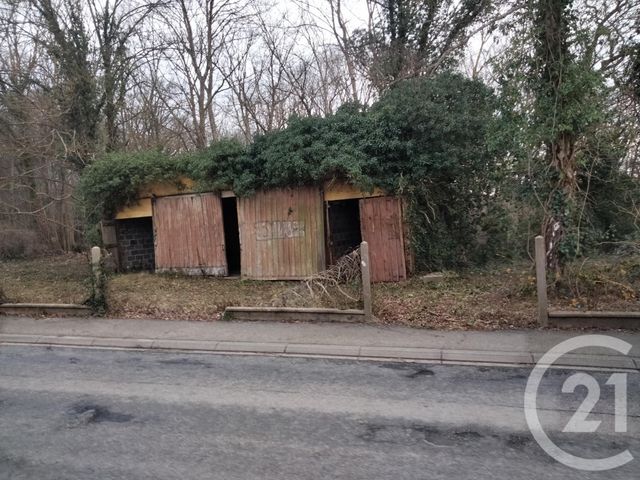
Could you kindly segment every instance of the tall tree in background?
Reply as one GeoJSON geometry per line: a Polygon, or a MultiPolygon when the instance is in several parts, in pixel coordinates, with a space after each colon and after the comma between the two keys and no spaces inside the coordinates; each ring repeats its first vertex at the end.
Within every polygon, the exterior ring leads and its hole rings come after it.
{"type": "MultiPolygon", "coordinates": [[[[615,100],[624,84],[624,68],[633,52],[631,31],[639,13],[637,3],[624,0],[605,2],[586,0],[538,0],[535,6],[534,23],[536,38],[532,66],[532,91],[535,96],[535,124],[544,146],[544,158],[540,172],[540,193],[544,195],[544,214],[542,228],[548,254],[548,266],[559,276],[566,261],[581,254],[585,208],[592,194],[591,190],[602,178],[591,178],[591,172],[603,167],[604,163],[615,163],[606,167],[617,176],[623,158],[602,153],[616,150],[622,138],[626,137],[624,114],[615,100]],[[594,137],[600,140],[608,136],[609,148],[594,148],[594,137]]],[[[622,145],[623,152],[628,146],[622,145]]]]}
{"type": "Polygon", "coordinates": [[[101,89],[98,103],[104,115],[105,125],[105,151],[112,151],[122,146],[122,133],[119,128],[118,117],[124,106],[128,83],[147,52],[143,50],[132,51],[130,43],[133,36],[139,33],[139,29],[148,16],[165,3],[161,1],[140,3],[130,0],[86,0],[98,46],[98,61],[101,74],[101,89]]]}
{"type": "Polygon", "coordinates": [[[368,0],[369,12],[369,28],[355,32],[353,43],[359,48],[361,65],[379,92],[404,79],[431,74],[444,68],[452,66],[472,33],[471,27],[488,13],[491,2],[487,0],[368,0]]]}
{"type": "MultiPolygon", "coordinates": [[[[631,31],[638,13],[637,2],[622,0],[522,0],[518,14],[513,16],[507,28],[512,45],[504,51],[498,68],[504,108],[503,117],[511,121],[509,136],[513,139],[514,157],[520,159],[514,173],[514,181],[530,194],[529,205],[537,204],[541,212],[541,232],[545,238],[548,255],[548,266],[560,277],[565,262],[580,255],[586,232],[585,226],[594,184],[592,176],[599,162],[617,162],[609,171],[617,170],[621,161],[619,156],[603,155],[603,146],[594,149],[594,139],[611,142],[624,137],[625,120],[618,101],[632,41],[631,31]]],[[[626,150],[612,145],[608,152],[626,150]]]]}
{"type": "Polygon", "coordinates": [[[570,28],[570,10],[571,0],[539,0],[536,6],[535,23],[538,30],[532,69],[535,75],[534,89],[536,97],[535,105],[537,122],[542,134],[544,145],[544,162],[549,190],[542,227],[548,254],[548,266],[556,271],[559,269],[563,250],[566,254],[566,245],[576,207],[577,170],[576,159],[576,140],[582,126],[574,115],[574,109],[585,100],[586,92],[580,90],[576,61],[569,48],[570,28]]]}
{"type": "Polygon", "coordinates": [[[98,141],[98,129],[100,118],[100,106],[98,100],[98,89],[96,81],[96,70],[91,61],[91,46],[89,34],[85,25],[81,2],[77,0],[67,0],[61,4],[48,0],[30,0],[38,15],[32,20],[45,28],[46,36],[34,40],[42,43],[54,63],[58,79],[54,84],[55,94],[63,120],[63,131],[59,132],[64,144],[69,160],[79,170],[88,163],[98,141]]]}
{"type": "Polygon", "coordinates": [[[164,13],[164,27],[167,31],[168,41],[167,55],[174,72],[172,80],[174,92],[179,98],[174,107],[187,109],[191,125],[184,125],[193,145],[197,148],[205,148],[210,142],[220,139],[220,120],[216,102],[222,92],[229,88],[228,81],[233,73],[238,67],[237,58],[226,54],[244,33],[244,27],[248,18],[252,16],[251,5],[245,0],[177,0],[164,13]]]}
{"type": "Polygon", "coordinates": [[[91,0],[88,4],[79,0],[26,0],[22,1],[0,1],[0,22],[4,41],[0,49],[0,144],[0,225],[28,238],[38,237],[36,244],[71,251],[82,239],[75,190],[79,173],[102,151],[119,146],[118,118],[124,106],[124,93],[140,56],[130,50],[130,41],[149,13],[158,4],[139,0],[91,0]]]}

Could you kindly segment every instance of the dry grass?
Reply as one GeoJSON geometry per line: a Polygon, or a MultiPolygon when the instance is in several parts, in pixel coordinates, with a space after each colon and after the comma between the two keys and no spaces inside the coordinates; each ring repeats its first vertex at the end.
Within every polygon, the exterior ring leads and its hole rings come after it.
{"type": "Polygon", "coordinates": [[[563,278],[552,285],[553,296],[551,299],[553,308],[567,310],[640,311],[640,255],[620,255],[590,258],[586,258],[569,265],[566,269],[563,278]]]}
{"type": "Polygon", "coordinates": [[[325,297],[307,297],[301,287],[303,282],[267,281],[256,281],[207,277],[192,277],[170,274],[131,273],[114,275],[109,279],[108,299],[110,316],[136,318],[182,319],[209,321],[219,319],[226,306],[297,306],[350,307],[342,302],[325,297]]]}
{"type": "Polygon", "coordinates": [[[83,254],[68,254],[46,257],[6,261],[0,259],[0,288],[4,293],[7,302],[65,303],[74,303],[81,304],[89,297],[91,285],[90,278],[90,268],[87,256],[83,254]]]}
{"type": "Polygon", "coordinates": [[[190,277],[168,274],[132,273],[115,275],[110,278],[108,296],[110,316],[135,317],[147,317],[167,319],[183,319],[214,320],[219,318],[225,307],[238,305],[259,306],[269,305],[273,298],[291,286],[286,282],[256,282],[233,279],[224,279],[208,277],[190,277]]]}
{"type": "MultiPolygon", "coordinates": [[[[506,266],[495,266],[463,273],[446,273],[443,281],[429,282],[417,277],[405,282],[374,285],[374,311],[380,323],[439,329],[490,329],[535,328],[535,280],[531,264],[527,262],[506,266]]],[[[311,295],[305,282],[253,281],[163,274],[133,273],[112,275],[109,279],[109,316],[116,317],[202,320],[209,321],[218,319],[226,306],[316,306],[346,308],[357,308],[358,304],[331,288],[319,295],[317,287],[311,295]]],[[[589,260],[569,267],[565,280],[550,289],[551,307],[558,309],[640,310],[640,258],[618,257],[589,260]]],[[[62,256],[4,262],[0,266],[0,286],[9,301],[23,301],[81,303],[89,294],[89,268],[85,255],[62,256]]],[[[355,298],[359,297],[358,286],[339,287],[355,298]]]]}
{"type": "Polygon", "coordinates": [[[374,309],[377,316],[382,323],[428,328],[452,330],[465,330],[474,329],[491,330],[535,327],[535,280],[530,276],[528,268],[502,268],[470,272],[464,274],[446,273],[444,279],[436,282],[423,280],[420,275],[405,282],[376,285],[374,289],[374,309]]]}

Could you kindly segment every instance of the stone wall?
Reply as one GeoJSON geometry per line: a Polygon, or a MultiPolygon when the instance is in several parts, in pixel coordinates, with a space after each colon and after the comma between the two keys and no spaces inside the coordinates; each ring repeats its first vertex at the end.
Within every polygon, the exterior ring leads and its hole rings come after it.
{"type": "Polygon", "coordinates": [[[139,218],[122,220],[117,220],[117,231],[119,258],[119,263],[121,271],[139,271],[143,270],[154,271],[155,265],[153,228],[152,217],[139,218]]]}

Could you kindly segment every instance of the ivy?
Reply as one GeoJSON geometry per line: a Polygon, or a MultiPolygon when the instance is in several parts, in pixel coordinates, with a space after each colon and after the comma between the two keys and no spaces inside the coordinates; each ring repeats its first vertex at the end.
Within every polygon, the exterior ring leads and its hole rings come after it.
{"type": "Polygon", "coordinates": [[[139,189],[146,184],[188,177],[196,181],[196,188],[202,191],[232,189],[240,196],[249,195],[259,189],[320,184],[331,179],[345,180],[365,191],[380,187],[390,193],[403,195],[408,200],[418,267],[426,269],[467,263],[474,254],[476,230],[491,191],[490,180],[498,153],[487,141],[496,110],[495,99],[490,89],[480,82],[447,72],[431,79],[416,79],[399,83],[369,109],[355,103],[343,105],[334,115],[324,117],[291,118],[286,129],[261,135],[246,147],[231,139],[216,142],[206,150],[170,156],[157,152],[107,155],[86,170],[82,180],[82,192],[93,222],[112,215],[122,206],[135,200],[139,189]]]}
{"type": "Polygon", "coordinates": [[[80,182],[80,192],[83,200],[88,221],[93,225],[103,219],[113,217],[119,208],[133,203],[137,200],[140,188],[149,184],[160,181],[175,182],[178,187],[184,187],[178,180],[189,175],[191,171],[189,158],[174,158],[160,152],[149,151],[136,153],[111,153],[94,162],[90,167],[86,168],[80,182]]]}

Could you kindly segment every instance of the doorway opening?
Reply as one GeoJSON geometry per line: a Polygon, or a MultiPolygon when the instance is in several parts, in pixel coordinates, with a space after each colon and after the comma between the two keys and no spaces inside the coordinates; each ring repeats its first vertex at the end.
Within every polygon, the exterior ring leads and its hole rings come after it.
{"type": "Polygon", "coordinates": [[[241,264],[240,243],[238,217],[237,206],[237,201],[236,197],[221,198],[222,206],[222,212],[225,242],[225,247],[228,271],[228,276],[236,276],[241,274],[241,264]]]}
{"type": "Polygon", "coordinates": [[[333,265],[342,256],[359,247],[362,240],[360,221],[359,199],[349,199],[347,200],[331,201],[327,202],[329,233],[328,246],[329,244],[329,264],[333,265]]]}

